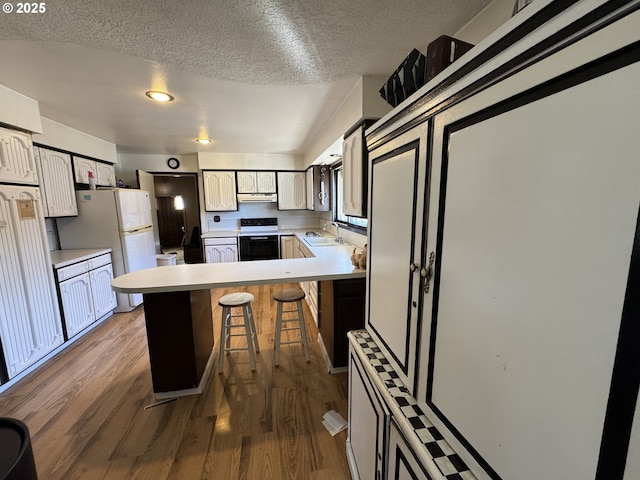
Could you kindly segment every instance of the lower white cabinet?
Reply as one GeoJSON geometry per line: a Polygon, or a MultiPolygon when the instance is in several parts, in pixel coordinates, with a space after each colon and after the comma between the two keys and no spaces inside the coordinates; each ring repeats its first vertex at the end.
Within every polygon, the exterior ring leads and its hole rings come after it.
{"type": "MultiPolygon", "coordinates": [[[[300,282],[299,284],[305,294],[305,300],[309,307],[316,324],[318,324],[318,300],[317,302],[318,294],[317,281],[308,281],[304,282],[300,282]]],[[[293,258],[307,258],[314,257],[313,253],[296,237],[294,237],[293,252],[293,258]]]]}
{"type": "Polygon", "coordinates": [[[205,263],[220,263],[235,262],[239,261],[237,239],[237,237],[221,237],[219,238],[205,238],[204,244],[205,252],[205,263]]]}
{"type": "Polygon", "coordinates": [[[295,237],[292,235],[284,235],[280,237],[280,245],[281,259],[288,259],[295,258],[295,237]]]}
{"type": "Polygon", "coordinates": [[[429,475],[417,457],[415,451],[409,444],[394,420],[390,421],[388,449],[387,478],[390,480],[411,480],[422,479],[431,480],[434,478],[429,475]]]}
{"type": "Polygon", "coordinates": [[[113,272],[110,254],[105,254],[61,268],[56,271],[58,282],[65,330],[67,339],[71,338],[99,319],[111,312],[117,305],[116,296],[110,285],[113,278],[113,272]]]}
{"type": "Polygon", "coordinates": [[[349,371],[349,415],[348,436],[346,444],[347,454],[352,477],[355,480],[380,480],[384,479],[386,448],[388,433],[389,412],[377,394],[359,358],[354,352],[350,350],[349,371]]]}

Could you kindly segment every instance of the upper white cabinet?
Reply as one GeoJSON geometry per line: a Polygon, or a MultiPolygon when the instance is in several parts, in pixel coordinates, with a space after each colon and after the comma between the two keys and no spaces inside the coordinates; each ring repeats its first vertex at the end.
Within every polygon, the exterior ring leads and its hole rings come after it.
{"type": "Polygon", "coordinates": [[[78,183],[89,184],[88,172],[92,172],[97,186],[103,186],[116,187],[115,170],[113,165],[96,161],[83,157],[73,155],[73,162],[75,174],[75,182],[78,183]]]}
{"type": "Polygon", "coordinates": [[[73,216],[78,214],[74,187],[72,163],[70,155],[41,147],[34,147],[34,153],[36,157],[41,189],[43,197],[43,209],[45,217],[54,217],[73,216]]]}
{"type": "Polygon", "coordinates": [[[238,193],[276,193],[276,176],[275,172],[269,171],[237,171],[237,183],[238,193]]]}
{"type": "Polygon", "coordinates": [[[94,172],[94,179],[96,175],[96,162],[92,160],[83,157],[73,156],[73,163],[75,175],[75,182],[78,183],[89,184],[88,175],[89,172],[94,172]]]}
{"type": "Polygon", "coordinates": [[[236,171],[203,171],[204,198],[206,211],[234,211],[238,210],[236,180],[236,171]]]}
{"type": "Polygon", "coordinates": [[[343,191],[343,213],[346,215],[360,217],[366,217],[367,213],[367,192],[368,158],[364,138],[364,131],[376,120],[368,119],[358,124],[348,131],[344,138],[343,145],[343,176],[344,180],[343,191]]]}
{"type": "Polygon", "coordinates": [[[283,171],[277,172],[278,190],[278,210],[291,210],[306,209],[306,171],[283,171]]]}
{"type": "Polygon", "coordinates": [[[96,162],[96,185],[101,186],[116,187],[115,169],[113,165],[100,162],[96,162]]]}
{"type": "Polygon", "coordinates": [[[0,182],[5,182],[38,185],[38,177],[31,136],[25,133],[4,128],[0,128],[0,182]]]}

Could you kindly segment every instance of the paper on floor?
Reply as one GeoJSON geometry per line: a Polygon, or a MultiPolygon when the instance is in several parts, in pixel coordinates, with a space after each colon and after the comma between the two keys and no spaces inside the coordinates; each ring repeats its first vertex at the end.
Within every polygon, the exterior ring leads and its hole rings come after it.
{"type": "Polygon", "coordinates": [[[322,423],[332,436],[334,436],[343,430],[347,427],[347,422],[340,414],[333,410],[329,410],[323,417],[322,423]]]}

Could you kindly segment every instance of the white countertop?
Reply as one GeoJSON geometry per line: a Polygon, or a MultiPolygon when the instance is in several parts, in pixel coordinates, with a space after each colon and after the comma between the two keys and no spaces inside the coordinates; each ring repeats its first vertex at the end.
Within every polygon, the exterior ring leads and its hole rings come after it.
{"type": "Polygon", "coordinates": [[[224,263],[172,265],[142,270],[120,276],[112,280],[112,287],[118,293],[156,293],[205,289],[221,287],[294,282],[303,281],[332,280],[365,277],[367,271],[354,268],[351,262],[350,257],[355,247],[347,244],[343,245],[310,247],[304,244],[316,256],[312,258],[304,258],[224,263]]]}
{"type": "Polygon", "coordinates": [[[110,253],[112,248],[101,248],[99,249],[83,249],[61,250],[55,250],[50,252],[52,266],[56,269],[61,268],[76,263],[81,262],[100,255],[110,253]]]}

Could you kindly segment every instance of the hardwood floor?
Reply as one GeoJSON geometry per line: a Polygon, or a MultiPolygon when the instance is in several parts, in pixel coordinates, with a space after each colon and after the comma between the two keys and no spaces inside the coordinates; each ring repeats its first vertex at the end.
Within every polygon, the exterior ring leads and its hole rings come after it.
{"type": "MultiPolygon", "coordinates": [[[[257,297],[253,306],[260,346],[255,373],[251,372],[247,352],[233,352],[226,356],[223,374],[217,374],[217,359],[204,394],[179,398],[175,401],[147,409],[143,408],[155,401],[152,392],[143,308],[127,314],[116,314],[51,360],[43,367],[0,395],[0,415],[21,419],[29,427],[39,479],[100,479],[220,479],[293,479],[330,480],[350,479],[345,450],[346,430],[332,437],[321,423],[323,414],[332,408],[347,418],[347,374],[327,374],[317,340],[317,329],[305,303],[304,308],[312,362],[306,364],[301,344],[282,346],[279,368],[273,366],[273,349],[275,306],[270,293],[284,285],[262,285],[246,288],[257,297]]],[[[214,334],[217,349],[221,311],[216,302],[220,296],[238,289],[213,290],[214,334]]]]}

